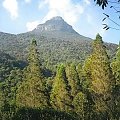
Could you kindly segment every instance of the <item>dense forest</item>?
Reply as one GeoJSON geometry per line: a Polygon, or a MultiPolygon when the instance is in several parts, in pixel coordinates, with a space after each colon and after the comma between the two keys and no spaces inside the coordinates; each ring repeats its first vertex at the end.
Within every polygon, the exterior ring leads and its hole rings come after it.
{"type": "Polygon", "coordinates": [[[12,57],[5,53],[0,53],[4,57],[0,58],[0,80],[1,78],[0,85],[0,119],[3,120],[120,120],[120,47],[118,47],[115,57],[111,59],[107,53],[106,46],[105,46],[101,36],[97,33],[96,39],[92,41],[92,51],[90,55],[83,61],[85,62],[80,63],[73,61],[60,63],[57,65],[55,70],[49,69],[45,66],[43,67],[42,63],[40,60],[40,55],[38,49],[37,43],[35,39],[32,39],[29,48],[26,62],[18,60],[12,57]]]}

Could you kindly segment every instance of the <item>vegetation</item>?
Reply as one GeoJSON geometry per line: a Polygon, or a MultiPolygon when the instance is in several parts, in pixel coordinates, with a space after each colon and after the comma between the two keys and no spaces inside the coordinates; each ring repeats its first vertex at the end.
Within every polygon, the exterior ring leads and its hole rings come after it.
{"type": "MultiPolygon", "coordinates": [[[[62,19],[57,21],[51,20],[47,21],[43,24],[38,26],[38,28],[30,32],[19,34],[15,35],[6,33],[0,32],[0,50],[2,53],[6,53],[15,58],[16,58],[17,61],[21,60],[26,62],[27,60],[28,53],[31,40],[32,39],[34,38],[37,42],[39,55],[40,56],[39,59],[42,66],[50,69],[56,71],[56,65],[62,62],[64,63],[67,62],[72,62],[77,63],[84,62],[85,59],[91,54],[92,50],[92,45],[91,47],[92,39],[89,38],[81,35],[79,34],[69,25],[61,18],[59,19],[62,19]],[[54,28],[54,30],[48,30],[50,31],[45,30],[41,32],[41,27],[50,29],[54,28]]],[[[105,43],[108,53],[111,56],[109,57],[113,57],[116,51],[117,45],[115,44],[109,43],[105,43]]]]}
{"type": "Polygon", "coordinates": [[[119,103],[120,99],[120,94],[119,96],[120,92],[120,66],[119,68],[120,64],[120,44],[116,53],[116,55],[111,64],[112,70],[115,77],[115,81],[116,79],[115,83],[114,94],[113,92],[115,99],[115,109],[117,114],[115,114],[119,120],[120,108],[120,101],[119,103]]]}
{"type": "Polygon", "coordinates": [[[112,59],[108,56],[106,48],[101,37],[98,33],[96,37],[92,44],[92,50],[91,54],[87,57],[85,61],[81,63],[77,61],[78,62],[73,61],[65,62],[57,65],[57,69],[52,69],[52,71],[48,69],[48,64],[41,65],[41,57],[38,51],[37,42],[34,38],[29,46],[27,58],[27,62],[20,65],[21,61],[14,58],[10,58],[10,60],[4,64],[7,59],[1,61],[1,66],[2,73],[1,77],[2,79],[0,83],[0,119],[3,120],[119,120],[120,118],[120,72],[119,68],[120,64],[120,48],[118,48],[115,58],[116,59],[112,59]],[[7,67],[9,68],[7,73],[6,71],[7,67]]]}
{"type": "Polygon", "coordinates": [[[35,40],[33,40],[31,45],[30,48],[28,57],[28,61],[29,63],[27,67],[24,71],[24,76],[22,84],[19,88],[18,87],[16,99],[18,106],[33,107],[38,107],[43,108],[47,106],[48,104],[47,96],[45,88],[45,84],[41,71],[39,62],[38,55],[36,47],[37,44],[35,40]]]}
{"type": "MultiPolygon", "coordinates": [[[[101,36],[99,34],[96,36],[96,40],[94,40],[93,45],[93,52],[90,57],[86,60],[85,68],[86,74],[86,76],[89,75],[87,78],[91,81],[90,86],[91,93],[93,97],[94,103],[94,107],[97,112],[96,114],[98,114],[97,116],[99,117],[99,113],[103,114],[103,119],[109,117],[113,114],[111,112],[113,109],[112,103],[113,105],[114,103],[112,96],[113,87],[115,86],[115,81],[114,77],[112,73],[112,70],[110,66],[110,61],[105,49],[105,45],[104,47],[103,42],[101,36]]],[[[113,119],[112,117],[111,119],[113,119]]]]}
{"type": "Polygon", "coordinates": [[[102,21],[108,20],[114,24],[111,26],[109,24],[105,23],[102,25],[104,25],[103,29],[107,30],[112,29],[116,30],[120,30],[120,26],[119,21],[120,17],[119,12],[120,14],[119,3],[120,5],[120,0],[114,0],[116,1],[108,0],[93,0],[95,1],[97,5],[101,6],[103,10],[104,10],[106,6],[109,10],[111,9],[112,14],[113,12],[112,16],[108,13],[103,13],[105,16],[102,21]]]}

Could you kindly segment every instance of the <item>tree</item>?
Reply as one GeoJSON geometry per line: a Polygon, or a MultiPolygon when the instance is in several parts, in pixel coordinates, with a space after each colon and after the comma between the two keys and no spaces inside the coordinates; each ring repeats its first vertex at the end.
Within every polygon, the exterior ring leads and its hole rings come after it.
{"type": "Polygon", "coordinates": [[[115,99],[115,105],[116,103],[115,109],[116,107],[115,115],[119,120],[120,116],[120,43],[116,54],[116,55],[111,64],[112,70],[115,77],[116,83],[114,90],[114,94],[113,92],[115,99]]]}
{"type": "Polygon", "coordinates": [[[88,73],[87,76],[86,76],[86,72],[88,72],[84,70],[84,67],[80,62],[77,66],[77,72],[79,76],[80,83],[81,89],[82,92],[87,94],[89,92],[89,88],[90,80],[87,79],[89,78],[85,78],[88,77],[88,73]]]}
{"type": "MultiPolygon", "coordinates": [[[[113,1],[103,0],[94,0],[96,3],[97,4],[100,6],[102,6],[102,10],[103,9],[108,6],[108,3],[110,5],[110,9],[114,10],[113,11],[113,13],[115,13],[119,21],[120,17],[120,16],[119,12],[120,14],[119,6],[120,0],[113,1]]],[[[116,23],[117,20],[111,17],[106,13],[103,13],[105,16],[102,21],[105,21],[107,19],[110,21],[114,23],[115,27],[111,26],[107,24],[102,24],[104,25],[103,29],[107,30],[111,28],[111,29],[120,30],[120,25],[117,21],[116,23]]]]}
{"type": "Polygon", "coordinates": [[[71,89],[70,90],[72,96],[75,97],[80,90],[80,82],[78,74],[76,68],[76,66],[72,63],[73,64],[68,64],[66,67],[66,74],[68,82],[69,85],[71,89]]]}
{"type": "Polygon", "coordinates": [[[112,70],[116,80],[116,85],[120,85],[120,44],[119,44],[115,58],[112,62],[111,64],[112,70]]]}
{"type": "Polygon", "coordinates": [[[105,47],[103,43],[102,38],[98,33],[96,37],[96,38],[93,42],[93,51],[90,57],[89,56],[85,63],[84,68],[86,72],[87,79],[90,80],[90,91],[92,94],[93,99],[94,101],[96,114],[101,117],[106,118],[110,116],[111,118],[112,114],[113,109],[114,111],[114,107],[113,103],[114,103],[112,96],[112,93],[115,82],[110,65],[110,63],[108,55],[107,55],[105,47]]]}
{"type": "Polygon", "coordinates": [[[0,88],[1,92],[0,96],[1,98],[0,103],[1,101],[0,105],[1,109],[0,107],[1,111],[1,117],[2,115],[1,119],[7,120],[8,119],[12,119],[10,118],[14,115],[16,108],[16,92],[18,83],[20,83],[22,79],[22,71],[20,69],[14,68],[14,70],[11,70],[10,74],[3,83],[2,81],[0,88]]]}
{"type": "Polygon", "coordinates": [[[52,105],[54,109],[67,112],[71,112],[73,108],[72,103],[71,95],[70,95],[68,83],[66,76],[65,68],[63,64],[62,64],[58,66],[56,76],[53,82],[53,85],[50,97],[51,99],[51,105],[52,105]]]}
{"type": "Polygon", "coordinates": [[[87,107],[88,101],[87,100],[87,96],[81,92],[79,92],[75,97],[73,101],[74,108],[75,112],[79,115],[80,118],[78,119],[82,120],[80,119],[84,120],[86,117],[87,107]]]}
{"type": "Polygon", "coordinates": [[[108,1],[106,0],[93,0],[96,1],[96,5],[97,3],[100,7],[101,5],[103,10],[106,6],[107,8],[108,1]]]}
{"type": "Polygon", "coordinates": [[[18,85],[19,84],[22,82],[22,76],[23,74],[21,70],[19,69],[15,69],[11,71],[9,77],[8,78],[4,83],[4,91],[5,95],[4,93],[6,99],[7,99],[10,105],[16,105],[16,93],[18,85]]]}
{"type": "Polygon", "coordinates": [[[43,108],[48,107],[48,98],[46,93],[45,84],[45,83],[42,73],[40,66],[38,55],[37,48],[36,49],[37,45],[37,44],[35,40],[32,40],[32,43],[29,50],[28,59],[28,65],[26,69],[25,69],[23,74],[24,74],[23,82],[22,83],[19,87],[17,91],[17,95],[16,102],[17,100],[17,105],[21,107],[21,106],[32,107],[43,108]]]}
{"type": "Polygon", "coordinates": [[[120,0],[113,1],[103,0],[93,0],[97,3],[95,4],[98,4],[100,7],[101,5],[103,10],[106,6],[107,7],[108,4],[110,3],[114,3],[119,4],[120,0]]]}

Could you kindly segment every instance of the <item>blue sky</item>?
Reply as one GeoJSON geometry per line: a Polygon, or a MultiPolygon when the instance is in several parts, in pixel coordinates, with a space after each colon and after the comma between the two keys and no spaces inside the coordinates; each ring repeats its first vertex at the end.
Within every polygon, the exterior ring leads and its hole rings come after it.
{"type": "MultiPolygon", "coordinates": [[[[82,35],[89,37],[94,39],[97,33],[100,33],[103,38],[104,41],[107,42],[117,43],[118,44],[120,40],[120,30],[115,30],[111,29],[106,31],[102,29],[103,27],[102,23],[103,24],[102,20],[105,16],[104,17],[103,12],[110,15],[110,18],[114,19],[117,23],[120,23],[120,20],[117,19],[118,15],[114,9],[110,8],[111,4],[104,10],[103,10],[94,3],[94,0],[0,0],[0,31],[3,32],[12,33],[16,34],[25,32],[30,31],[35,28],[38,24],[44,23],[47,20],[53,18],[51,17],[59,16],[63,17],[63,19],[71,25],[72,25],[75,30],[82,35]]],[[[103,22],[109,24],[109,26],[114,27],[119,29],[120,28],[111,22],[111,21],[107,19],[103,22]]],[[[117,5],[113,5],[116,6],[117,8],[117,5]]]]}

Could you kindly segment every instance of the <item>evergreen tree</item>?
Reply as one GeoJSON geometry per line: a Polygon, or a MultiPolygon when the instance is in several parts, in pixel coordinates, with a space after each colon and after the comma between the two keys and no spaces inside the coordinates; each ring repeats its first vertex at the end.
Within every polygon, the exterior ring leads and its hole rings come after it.
{"type": "Polygon", "coordinates": [[[80,118],[78,119],[83,120],[85,119],[87,115],[86,116],[87,108],[88,101],[87,100],[87,96],[81,92],[79,92],[75,97],[73,101],[74,109],[76,113],[77,113],[80,118]]]}
{"type": "Polygon", "coordinates": [[[15,112],[16,106],[16,101],[15,103],[16,99],[16,96],[17,84],[21,82],[22,78],[22,71],[19,69],[14,68],[16,69],[12,70],[11,71],[9,77],[3,82],[1,84],[0,88],[1,92],[0,97],[1,95],[1,100],[0,100],[2,103],[1,105],[0,103],[1,109],[1,116],[2,116],[1,118],[5,120],[10,119],[11,119],[11,118],[15,112]]]}
{"type": "Polygon", "coordinates": [[[111,64],[112,70],[116,80],[116,85],[120,85],[120,42],[119,44],[115,58],[112,62],[111,64]]]}
{"type": "Polygon", "coordinates": [[[16,105],[15,101],[16,103],[16,93],[18,85],[22,82],[22,75],[23,75],[21,70],[19,69],[15,69],[11,71],[9,76],[7,80],[5,81],[4,85],[4,89],[5,97],[8,101],[10,105],[16,105]]]}
{"type": "Polygon", "coordinates": [[[48,99],[46,94],[45,83],[42,73],[40,66],[38,54],[37,49],[37,45],[35,40],[33,40],[29,50],[28,61],[28,65],[26,69],[24,71],[24,77],[23,82],[19,88],[18,87],[17,96],[17,105],[21,106],[34,107],[38,107],[43,108],[48,106],[48,99]]]}
{"type": "MultiPolygon", "coordinates": [[[[88,78],[86,78],[86,72],[85,72],[81,63],[80,63],[77,65],[77,72],[79,76],[79,80],[80,80],[80,86],[81,86],[81,90],[82,92],[87,94],[87,92],[89,92],[89,84],[90,84],[90,81],[88,80],[88,78]]],[[[87,77],[88,77],[88,76],[87,77]]]]}
{"type": "Polygon", "coordinates": [[[71,112],[72,110],[73,109],[71,96],[69,91],[68,82],[66,76],[65,68],[64,65],[60,65],[57,70],[56,76],[53,82],[53,85],[50,98],[51,98],[51,103],[54,109],[67,112],[71,112]]]}
{"type": "Polygon", "coordinates": [[[69,85],[71,89],[70,90],[72,96],[75,97],[80,90],[80,83],[78,74],[76,68],[76,67],[73,63],[68,65],[67,64],[66,70],[66,74],[68,82],[69,85]]]}
{"type": "Polygon", "coordinates": [[[81,63],[79,63],[76,68],[80,81],[81,84],[82,80],[81,82],[83,75],[83,68],[81,67],[83,67],[81,63]]]}
{"type": "Polygon", "coordinates": [[[106,49],[103,43],[101,36],[98,34],[93,42],[93,52],[90,57],[86,60],[85,64],[84,69],[86,72],[87,79],[90,81],[90,90],[92,94],[93,99],[95,104],[95,110],[97,114],[97,116],[101,116],[101,119],[105,118],[108,119],[108,115],[110,118],[112,115],[112,111],[114,110],[113,105],[114,107],[113,103],[112,92],[113,88],[115,81],[114,83],[114,78],[112,74],[112,71],[110,65],[109,58],[106,52],[106,49]]]}
{"type": "Polygon", "coordinates": [[[120,43],[115,57],[115,58],[111,64],[112,70],[115,77],[116,83],[114,90],[114,94],[113,92],[115,99],[115,106],[116,104],[115,109],[116,107],[115,115],[117,119],[120,119],[120,43]]]}

